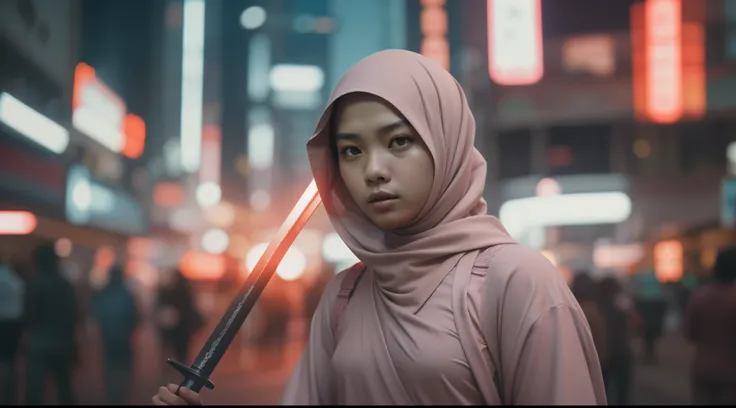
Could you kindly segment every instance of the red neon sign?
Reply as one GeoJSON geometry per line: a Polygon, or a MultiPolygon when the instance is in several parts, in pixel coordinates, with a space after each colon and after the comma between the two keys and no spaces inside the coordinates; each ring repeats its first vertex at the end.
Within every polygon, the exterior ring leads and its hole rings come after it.
{"type": "Polygon", "coordinates": [[[681,6],[681,0],[648,0],[645,6],[646,72],[646,90],[647,95],[646,108],[649,118],[653,121],[659,123],[672,123],[677,121],[682,117],[683,111],[682,81],[681,6]]]}
{"type": "Polygon", "coordinates": [[[127,114],[124,118],[124,126],[125,141],[121,153],[126,156],[134,159],[140,157],[144,151],[146,134],[146,125],[142,118],[133,114],[127,114]]]}
{"type": "Polygon", "coordinates": [[[130,158],[138,158],[143,153],[146,133],[145,122],[139,116],[128,113],[126,104],[113,90],[96,77],[95,69],[84,62],[80,62],[75,69],[73,96],[73,108],[75,116],[75,127],[82,126],[82,131],[116,153],[120,153],[130,158]]]}
{"type": "Polygon", "coordinates": [[[703,3],[695,1],[684,3],[680,0],[649,0],[645,3],[635,3],[631,9],[631,27],[633,74],[634,112],[637,119],[660,123],[673,123],[684,117],[698,119],[706,113],[705,36],[703,25],[704,11],[703,3]]]}

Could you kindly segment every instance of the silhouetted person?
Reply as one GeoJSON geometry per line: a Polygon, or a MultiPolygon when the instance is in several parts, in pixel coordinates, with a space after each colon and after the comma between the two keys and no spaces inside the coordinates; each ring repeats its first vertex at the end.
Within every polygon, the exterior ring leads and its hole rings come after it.
{"type": "Polygon", "coordinates": [[[101,336],[103,348],[103,360],[108,403],[116,405],[125,403],[131,386],[133,357],[132,344],[132,336],[139,322],[139,313],[134,296],[130,289],[125,285],[124,274],[121,266],[115,266],[110,270],[106,286],[92,293],[91,311],[97,323],[101,336]]]}
{"type": "Polygon", "coordinates": [[[685,334],[696,347],[696,353],[691,369],[693,398],[696,405],[736,405],[736,248],[723,249],[718,255],[714,267],[714,282],[696,290],[693,294],[688,305],[684,328],[685,334]]]}
{"type": "Polygon", "coordinates": [[[73,286],[61,275],[59,259],[50,243],[37,248],[34,254],[36,273],[29,283],[27,293],[25,308],[25,318],[28,329],[28,337],[26,399],[27,404],[39,404],[43,402],[44,391],[47,374],[52,374],[57,390],[58,402],[63,405],[75,404],[71,384],[72,370],[76,355],[77,304],[73,286]]]}
{"type": "Polygon", "coordinates": [[[637,310],[642,319],[642,332],[644,344],[644,362],[652,364],[657,362],[656,347],[659,339],[661,338],[663,330],[664,318],[667,311],[667,304],[664,297],[663,286],[659,281],[653,269],[640,270],[641,271],[633,277],[635,288],[635,301],[637,310]]]}
{"type": "Polygon", "coordinates": [[[202,318],[196,306],[189,283],[179,270],[165,272],[162,276],[160,281],[157,299],[157,321],[161,340],[165,352],[174,353],[172,357],[185,364],[189,362],[188,357],[191,340],[196,331],[200,329],[203,324],[202,318]]]}
{"type": "Polygon", "coordinates": [[[12,405],[16,403],[16,391],[17,385],[16,366],[20,341],[22,333],[22,318],[25,284],[15,269],[6,263],[0,263],[0,382],[0,405],[12,405]]]}
{"type": "Polygon", "coordinates": [[[601,366],[607,359],[607,344],[606,326],[596,300],[596,283],[585,270],[577,273],[573,279],[571,286],[571,290],[578,302],[588,322],[601,366]]]}
{"type": "Polygon", "coordinates": [[[607,361],[601,363],[609,403],[613,405],[628,405],[630,400],[630,392],[633,369],[633,355],[630,341],[632,336],[631,316],[634,312],[630,306],[622,303],[622,287],[615,276],[606,276],[599,282],[599,303],[602,316],[606,325],[608,356],[607,361]]]}
{"type": "Polygon", "coordinates": [[[679,310],[682,316],[685,314],[690,297],[695,290],[699,287],[699,280],[693,273],[687,272],[684,273],[682,278],[677,284],[677,289],[676,293],[679,310]]]}

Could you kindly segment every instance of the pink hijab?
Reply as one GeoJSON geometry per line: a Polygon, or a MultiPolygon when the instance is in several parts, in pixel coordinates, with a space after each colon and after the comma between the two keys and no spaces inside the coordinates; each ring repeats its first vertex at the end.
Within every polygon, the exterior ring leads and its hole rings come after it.
{"type": "Polygon", "coordinates": [[[416,313],[464,254],[499,244],[514,242],[496,218],[487,214],[487,205],[482,197],[486,176],[486,161],[474,146],[475,122],[462,89],[453,77],[440,65],[419,54],[403,50],[386,50],[368,56],[352,67],[338,83],[307,147],[311,167],[327,212],[336,231],[351,250],[374,274],[386,304],[409,308],[416,313]],[[383,98],[401,112],[425,142],[434,160],[434,183],[426,204],[412,225],[399,232],[386,232],[373,225],[357,208],[341,181],[330,147],[331,115],[336,99],[353,92],[364,92],[383,98]]]}

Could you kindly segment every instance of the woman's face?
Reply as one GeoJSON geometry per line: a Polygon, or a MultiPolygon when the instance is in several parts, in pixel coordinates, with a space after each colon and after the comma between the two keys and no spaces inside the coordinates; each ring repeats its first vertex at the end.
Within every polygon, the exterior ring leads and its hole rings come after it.
{"type": "Polygon", "coordinates": [[[398,111],[382,99],[366,94],[353,94],[343,98],[337,106],[334,129],[339,171],[343,181],[351,197],[364,214],[379,228],[386,230],[396,230],[411,225],[427,201],[433,184],[434,164],[428,148],[414,129],[398,111]]]}

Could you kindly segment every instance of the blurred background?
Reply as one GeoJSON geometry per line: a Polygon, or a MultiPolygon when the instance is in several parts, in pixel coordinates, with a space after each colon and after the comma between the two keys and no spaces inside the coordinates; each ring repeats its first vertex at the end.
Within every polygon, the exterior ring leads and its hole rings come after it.
{"type": "MultiPolygon", "coordinates": [[[[690,404],[693,345],[681,334],[690,294],[711,282],[717,250],[736,243],[736,94],[736,1],[732,0],[252,0],[0,0],[0,277],[0,381],[3,403],[147,403],[159,385],[181,379],[164,361],[169,356],[190,363],[278,227],[311,178],[304,147],[335,83],[350,66],[368,54],[391,47],[418,51],[443,64],[463,85],[477,121],[477,146],[489,162],[485,200],[516,239],[543,252],[573,286],[582,303],[604,298],[594,289],[606,281],[627,320],[620,330],[608,320],[609,353],[625,365],[606,373],[612,402],[690,404]]],[[[311,317],[324,285],[335,273],[355,262],[321,208],[298,238],[214,374],[215,392],[207,392],[207,403],[274,404],[303,346],[311,317]]]]}

